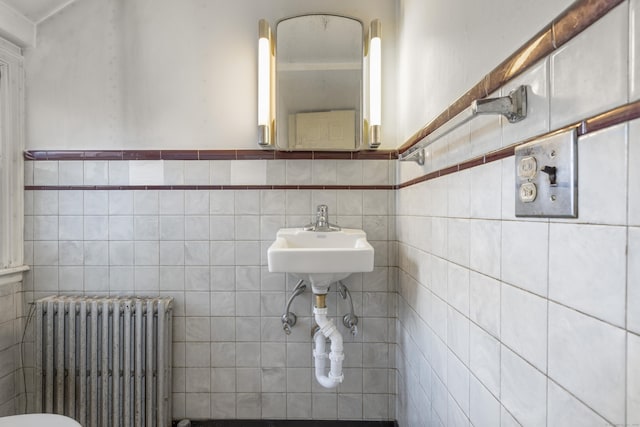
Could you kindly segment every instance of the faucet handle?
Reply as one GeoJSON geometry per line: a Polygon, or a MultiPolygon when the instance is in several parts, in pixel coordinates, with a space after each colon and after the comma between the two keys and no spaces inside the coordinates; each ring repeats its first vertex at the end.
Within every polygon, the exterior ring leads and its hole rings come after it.
{"type": "Polygon", "coordinates": [[[328,206],[324,204],[322,204],[317,206],[317,210],[316,215],[317,218],[323,218],[328,221],[328,206]]]}
{"type": "Polygon", "coordinates": [[[284,331],[286,335],[290,335],[292,331],[291,328],[296,325],[297,320],[297,316],[292,312],[285,312],[281,317],[282,326],[284,331]]]}
{"type": "Polygon", "coordinates": [[[354,314],[352,312],[345,314],[343,317],[343,325],[350,330],[350,332],[352,336],[356,336],[358,332],[358,326],[357,328],[358,321],[358,317],[354,314]]]}

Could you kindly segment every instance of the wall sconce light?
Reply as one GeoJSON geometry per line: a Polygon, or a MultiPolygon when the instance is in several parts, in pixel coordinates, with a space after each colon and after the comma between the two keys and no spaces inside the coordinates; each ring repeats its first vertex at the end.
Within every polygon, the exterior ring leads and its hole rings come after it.
{"type": "Polygon", "coordinates": [[[271,28],[266,20],[262,19],[259,22],[258,66],[258,128],[259,132],[258,139],[258,144],[262,147],[267,147],[272,146],[273,142],[272,134],[273,130],[273,115],[274,107],[273,103],[274,55],[271,33],[271,28]]]}
{"type": "Polygon", "coordinates": [[[369,94],[369,136],[368,142],[370,148],[378,148],[381,143],[381,92],[382,88],[381,75],[381,25],[380,20],[376,19],[371,22],[369,30],[368,45],[368,62],[369,74],[368,78],[369,86],[368,90],[369,94]]]}

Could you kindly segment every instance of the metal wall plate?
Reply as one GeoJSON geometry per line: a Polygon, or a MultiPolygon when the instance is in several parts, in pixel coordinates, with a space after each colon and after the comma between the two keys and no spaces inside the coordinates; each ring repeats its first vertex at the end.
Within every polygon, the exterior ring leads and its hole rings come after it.
{"type": "Polygon", "coordinates": [[[559,132],[517,147],[515,151],[515,216],[520,217],[557,217],[574,218],[578,216],[577,199],[577,130],[574,128],[568,131],[559,132]]]}

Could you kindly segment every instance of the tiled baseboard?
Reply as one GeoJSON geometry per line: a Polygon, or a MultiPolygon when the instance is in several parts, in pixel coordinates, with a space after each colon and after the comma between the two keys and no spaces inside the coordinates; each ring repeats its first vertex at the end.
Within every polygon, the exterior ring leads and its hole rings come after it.
{"type": "MultiPolygon", "coordinates": [[[[371,421],[339,420],[203,420],[190,422],[192,427],[398,427],[397,421],[371,421]]],[[[177,426],[177,421],[174,421],[174,426],[177,426]]]]}

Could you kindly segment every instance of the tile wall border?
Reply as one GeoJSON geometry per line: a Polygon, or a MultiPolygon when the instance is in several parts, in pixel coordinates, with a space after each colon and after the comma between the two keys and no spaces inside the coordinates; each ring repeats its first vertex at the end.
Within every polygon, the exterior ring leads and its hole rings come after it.
{"type": "Polygon", "coordinates": [[[401,154],[406,151],[471,105],[472,101],[488,96],[562,46],[605,15],[625,0],[577,0],[548,25],[489,73],[468,91],[455,101],[445,110],[408,139],[398,150],[401,154]]]}
{"type": "MultiPolygon", "coordinates": [[[[28,161],[53,160],[215,160],[394,160],[398,158],[398,154],[404,152],[468,107],[473,100],[488,96],[559,48],[625,0],[578,0],[567,9],[440,114],[411,137],[397,150],[371,150],[355,152],[325,151],[221,150],[32,150],[24,152],[24,159],[28,161]]],[[[121,186],[115,185],[89,186],[25,186],[25,190],[241,190],[394,190],[404,188],[460,171],[513,156],[517,146],[559,131],[576,128],[579,136],[640,118],[640,100],[613,109],[564,127],[473,158],[395,185],[135,185],[121,186]]]]}
{"type": "Polygon", "coordinates": [[[470,168],[482,165],[507,158],[514,155],[516,147],[536,139],[543,138],[559,132],[563,132],[573,128],[577,129],[578,137],[610,127],[628,122],[629,121],[640,118],[640,100],[632,103],[624,105],[564,127],[560,129],[545,133],[508,146],[451,166],[431,172],[425,175],[407,181],[394,186],[398,189],[404,188],[470,168]]]}
{"type": "Polygon", "coordinates": [[[30,191],[67,191],[90,190],[99,190],[103,191],[108,190],[114,191],[119,190],[207,190],[315,190],[394,190],[399,187],[396,185],[123,185],[88,185],[66,186],[53,185],[51,186],[42,186],[30,185],[25,187],[25,190],[30,191]]]}
{"type": "Polygon", "coordinates": [[[398,155],[397,150],[372,150],[352,152],[334,151],[295,151],[253,150],[29,150],[24,152],[24,159],[32,161],[59,160],[63,161],[80,160],[89,160],[93,161],[100,160],[120,161],[139,160],[321,160],[389,160],[396,159],[398,155]]]}
{"type": "MultiPolygon", "coordinates": [[[[465,161],[395,185],[125,185],[92,185],[62,186],[58,185],[46,186],[29,185],[24,187],[27,191],[55,190],[59,191],[72,190],[396,190],[414,185],[467,169],[504,159],[514,155],[516,147],[532,140],[544,137],[573,128],[577,129],[577,135],[581,136],[636,119],[640,119],[640,101],[636,101],[585,119],[557,130],[536,136],[528,139],[465,161]]],[[[25,159],[30,160],[96,160],[91,155],[104,152],[91,151],[89,157],[82,157],[83,152],[75,151],[72,158],[62,151],[48,152],[25,152],[25,159]],[[36,153],[37,159],[28,158],[27,153],[36,153]],[[41,153],[52,153],[50,157],[41,153]]],[[[228,151],[241,152],[244,150],[225,150],[228,151]]],[[[325,157],[319,157],[315,159],[325,159],[325,157]]],[[[356,153],[341,153],[345,154],[358,154],[356,153]]],[[[107,160],[101,156],[100,160],[107,160]]],[[[123,160],[122,157],[115,160],[123,160]]]]}

